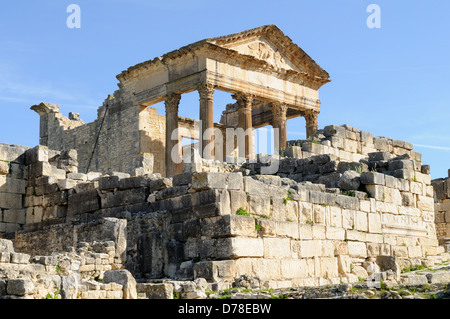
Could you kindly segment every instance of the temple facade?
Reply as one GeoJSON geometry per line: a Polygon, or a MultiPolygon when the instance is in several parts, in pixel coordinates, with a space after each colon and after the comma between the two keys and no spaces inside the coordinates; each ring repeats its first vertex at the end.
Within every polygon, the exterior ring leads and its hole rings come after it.
{"type": "Polygon", "coordinates": [[[58,105],[43,103],[30,107],[40,115],[40,144],[56,150],[76,149],[78,153],[79,169],[83,171],[118,171],[138,175],[150,173],[160,173],[166,177],[183,172],[183,150],[181,139],[187,137],[199,140],[197,147],[202,158],[225,161],[227,157],[253,158],[254,154],[253,130],[268,125],[276,129],[275,149],[285,149],[287,140],[286,123],[287,119],[303,116],[306,121],[307,138],[319,128],[317,118],[320,111],[319,88],[330,80],[327,72],[322,68],[275,25],[268,25],[234,34],[206,39],[128,68],[117,76],[119,89],[107,98],[98,110],[98,119],[91,123],[84,123],[75,112],[66,117],[60,113],[58,105]],[[182,95],[196,90],[199,95],[199,120],[179,117],[179,105],[182,95]],[[221,109],[222,115],[220,123],[213,123],[213,113],[218,110],[214,103],[214,92],[219,90],[230,93],[237,102],[221,109]],[[166,115],[158,115],[152,105],[164,101],[166,115]],[[243,144],[238,144],[239,132],[244,132],[243,144]],[[234,129],[235,134],[227,138],[226,129],[234,129]]]}

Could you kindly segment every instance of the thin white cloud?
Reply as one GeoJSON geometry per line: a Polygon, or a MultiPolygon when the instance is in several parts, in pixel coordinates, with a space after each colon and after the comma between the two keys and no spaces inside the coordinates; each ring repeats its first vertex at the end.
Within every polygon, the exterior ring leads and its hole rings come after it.
{"type": "Polygon", "coordinates": [[[450,147],[438,146],[430,145],[416,144],[412,144],[416,147],[421,147],[425,148],[436,149],[450,151],[450,147]]]}

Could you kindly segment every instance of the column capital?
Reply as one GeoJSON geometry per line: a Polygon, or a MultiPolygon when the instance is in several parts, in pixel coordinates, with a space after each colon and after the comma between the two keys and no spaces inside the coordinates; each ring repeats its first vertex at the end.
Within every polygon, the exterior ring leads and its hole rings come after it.
{"type": "Polygon", "coordinates": [[[318,128],[318,117],[319,111],[313,110],[307,110],[306,112],[305,110],[304,116],[306,123],[307,138],[313,135],[318,128]]]}
{"type": "Polygon", "coordinates": [[[232,98],[236,100],[238,104],[238,109],[244,109],[251,110],[252,104],[253,104],[253,100],[255,96],[253,94],[245,93],[236,93],[232,95],[232,98]]]}
{"type": "Polygon", "coordinates": [[[171,93],[167,95],[166,96],[164,103],[165,101],[166,112],[178,112],[178,108],[181,97],[181,94],[177,93],[171,93]]]}
{"type": "Polygon", "coordinates": [[[286,119],[287,109],[288,111],[288,106],[286,103],[280,102],[273,102],[270,104],[271,106],[274,119],[286,119]]]}
{"type": "Polygon", "coordinates": [[[198,90],[200,97],[200,99],[213,99],[213,94],[215,90],[215,86],[209,83],[202,83],[196,86],[197,91],[198,90]]]}

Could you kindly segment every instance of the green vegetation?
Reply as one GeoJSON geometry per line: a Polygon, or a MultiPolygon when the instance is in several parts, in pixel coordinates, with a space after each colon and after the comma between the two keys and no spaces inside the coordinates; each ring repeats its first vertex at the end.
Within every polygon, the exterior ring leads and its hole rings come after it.
{"type": "Polygon", "coordinates": [[[247,211],[249,210],[247,210],[242,207],[240,208],[236,211],[236,215],[249,216],[250,216],[250,213],[247,211]]]}

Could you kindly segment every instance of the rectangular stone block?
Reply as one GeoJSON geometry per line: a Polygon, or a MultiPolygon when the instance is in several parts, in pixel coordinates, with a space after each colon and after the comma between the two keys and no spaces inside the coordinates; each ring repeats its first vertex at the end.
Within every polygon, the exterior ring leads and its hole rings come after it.
{"type": "Polygon", "coordinates": [[[0,175],[0,192],[8,193],[25,194],[26,192],[26,187],[27,183],[25,180],[12,178],[0,175]]]}
{"type": "Polygon", "coordinates": [[[24,224],[25,224],[26,218],[26,209],[11,209],[7,210],[3,210],[3,222],[11,223],[24,224]]]}
{"type": "Polygon", "coordinates": [[[263,238],[264,248],[264,258],[278,258],[291,257],[292,255],[291,250],[290,239],[288,238],[263,238]]]}
{"type": "Polygon", "coordinates": [[[201,235],[213,238],[223,237],[230,236],[236,236],[257,237],[257,231],[255,225],[255,221],[253,217],[230,214],[230,215],[219,216],[217,217],[206,218],[200,221],[201,235]]]}
{"type": "Polygon", "coordinates": [[[382,232],[381,221],[381,215],[377,213],[369,213],[368,216],[368,231],[371,233],[380,233],[382,232]]]}
{"type": "Polygon", "coordinates": [[[385,174],[380,173],[371,171],[367,172],[362,172],[361,175],[361,183],[365,184],[369,184],[384,185],[385,183],[385,174]]]}
{"type": "Polygon", "coordinates": [[[308,258],[322,255],[322,240],[302,240],[299,245],[300,250],[299,255],[303,258],[308,258]]]}
{"type": "Polygon", "coordinates": [[[203,172],[201,173],[194,173],[192,177],[192,188],[197,190],[204,189],[224,189],[243,190],[243,180],[242,173],[213,173],[203,172]]]}
{"type": "Polygon", "coordinates": [[[10,166],[9,162],[4,161],[0,160],[0,175],[5,175],[9,174],[10,166]]]}
{"type": "Polygon", "coordinates": [[[21,194],[17,194],[0,192],[0,208],[9,209],[13,209],[22,208],[22,196],[21,194]]]}
{"type": "Polygon", "coordinates": [[[348,252],[350,256],[350,257],[361,258],[366,258],[367,256],[367,248],[366,243],[362,242],[352,241],[348,241],[348,252]]]}

